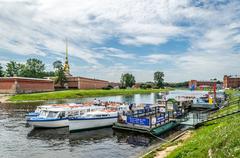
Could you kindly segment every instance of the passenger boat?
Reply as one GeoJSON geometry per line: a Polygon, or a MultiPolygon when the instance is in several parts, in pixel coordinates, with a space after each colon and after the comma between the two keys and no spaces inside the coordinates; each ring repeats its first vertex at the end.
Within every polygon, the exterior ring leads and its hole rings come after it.
{"type": "Polygon", "coordinates": [[[27,121],[28,124],[31,125],[36,128],[53,128],[66,127],[69,125],[68,120],[69,117],[72,117],[76,115],[80,116],[87,112],[91,112],[97,110],[102,110],[106,108],[103,106],[71,106],[67,105],[65,106],[54,106],[50,108],[43,110],[40,112],[39,116],[29,118],[27,121]]]}
{"type": "Polygon", "coordinates": [[[34,112],[30,112],[25,115],[25,116],[27,120],[33,117],[35,117],[39,116],[40,112],[43,110],[45,110],[52,107],[53,106],[47,105],[43,105],[41,106],[37,106],[36,110],[34,112]]]}
{"type": "Polygon", "coordinates": [[[80,116],[69,118],[69,128],[70,132],[85,130],[87,130],[99,128],[112,126],[114,122],[117,122],[118,115],[118,111],[108,110],[101,110],[103,111],[98,111],[90,112],[86,113],[81,116],[80,116]]]}

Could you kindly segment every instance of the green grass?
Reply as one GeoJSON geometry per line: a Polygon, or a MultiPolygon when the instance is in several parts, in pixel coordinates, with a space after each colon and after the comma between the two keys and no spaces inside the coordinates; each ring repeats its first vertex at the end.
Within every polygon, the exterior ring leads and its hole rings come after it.
{"type": "MultiPolygon", "coordinates": [[[[223,158],[240,157],[240,114],[238,113],[233,115],[222,118],[212,121],[206,123],[201,127],[194,132],[191,138],[184,142],[183,145],[178,148],[168,155],[168,158],[194,158],[192,157],[201,158],[209,157],[218,158],[223,158]]],[[[217,112],[217,114],[223,114],[236,109],[237,105],[233,105],[228,107],[224,108],[217,112]]],[[[236,98],[231,98],[232,101],[236,98]]],[[[231,91],[227,93],[232,93],[231,91]]]]}
{"type": "Polygon", "coordinates": [[[14,102],[21,101],[26,101],[43,100],[62,99],[76,98],[89,97],[111,96],[116,95],[122,95],[141,94],[145,94],[155,92],[157,92],[168,91],[172,89],[113,89],[111,90],[68,90],[49,92],[42,93],[24,94],[18,94],[14,96],[10,97],[9,101],[16,101],[14,102]]]}

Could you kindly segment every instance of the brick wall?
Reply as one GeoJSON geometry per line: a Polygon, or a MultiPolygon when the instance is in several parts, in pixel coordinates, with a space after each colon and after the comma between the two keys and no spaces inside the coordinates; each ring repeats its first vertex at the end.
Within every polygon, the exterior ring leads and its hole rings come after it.
{"type": "MultiPolygon", "coordinates": [[[[68,88],[85,89],[100,89],[108,86],[109,84],[109,82],[107,81],[95,79],[88,78],[82,77],[68,77],[67,80],[67,84],[68,88]]],[[[56,83],[55,88],[61,88],[61,87],[58,83],[57,85],[56,83]]]]}
{"type": "Polygon", "coordinates": [[[240,77],[230,76],[225,75],[223,81],[224,79],[224,84],[223,82],[224,88],[236,88],[240,87],[240,77]]]}
{"type": "Polygon", "coordinates": [[[27,78],[15,77],[10,77],[6,78],[0,78],[0,93],[12,93],[10,94],[19,93],[26,93],[41,92],[54,91],[54,84],[52,80],[38,79],[27,78]]]}

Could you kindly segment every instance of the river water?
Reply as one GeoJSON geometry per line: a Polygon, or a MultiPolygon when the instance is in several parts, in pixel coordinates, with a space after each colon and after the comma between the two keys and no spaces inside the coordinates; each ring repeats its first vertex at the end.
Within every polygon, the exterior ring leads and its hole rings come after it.
{"type": "MultiPolygon", "coordinates": [[[[50,129],[34,129],[31,127],[26,126],[25,115],[28,112],[34,110],[37,105],[56,103],[77,103],[95,99],[93,98],[86,98],[82,99],[78,99],[58,100],[33,103],[9,104],[0,104],[0,158],[14,158],[18,157],[25,158],[25,157],[38,158],[42,157],[47,158],[77,158],[81,157],[94,158],[110,158],[115,157],[120,158],[131,157],[135,157],[157,144],[162,142],[158,139],[146,135],[122,131],[118,131],[107,128],[97,130],[74,133],[69,133],[68,128],[50,129]]],[[[139,94],[127,96],[98,97],[97,99],[108,101],[114,101],[134,103],[154,103],[160,96],[156,92],[151,94],[139,94]]],[[[174,130],[159,136],[163,138],[169,139],[177,134],[174,130]]],[[[182,91],[174,91],[170,93],[171,96],[178,95],[194,92],[182,91]]]]}

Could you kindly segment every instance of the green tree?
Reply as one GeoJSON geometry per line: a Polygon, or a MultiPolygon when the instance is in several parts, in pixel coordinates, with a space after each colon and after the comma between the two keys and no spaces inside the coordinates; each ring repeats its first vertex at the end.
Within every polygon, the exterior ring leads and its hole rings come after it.
{"type": "Polygon", "coordinates": [[[2,67],[0,63],[0,77],[3,77],[4,75],[3,67],[2,67]]]}
{"type": "Polygon", "coordinates": [[[125,88],[130,87],[131,87],[135,84],[136,80],[135,82],[135,77],[131,74],[129,73],[125,73],[127,74],[122,74],[121,79],[120,83],[121,81],[121,86],[125,88]]]}
{"type": "Polygon", "coordinates": [[[154,73],[154,81],[158,89],[159,88],[163,88],[164,77],[164,73],[159,71],[158,71],[154,73]]]}
{"type": "Polygon", "coordinates": [[[55,61],[53,64],[54,69],[56,69],[55,73],[56,77],[55,82],[57,85],[58,83],[62,86],[60,87],[64,87],[64,85],[67,81],[67,79],[65,75],[62,62],[58,60],[59,61],[55,61]]]}
{"type": "Polygon", "coordinates": [[[24,65],[16,62],[17,61],[9,61],[11,62],[7,63],[6,68],[6,76],[10,77],[17,76],[22,76],[22,72],[24,67],[24,65]]]}
{"type": "Polygon", "coordinates": [[[44,72],[44,77],[51,77],[55,76],[55,72],[53,71],[46,71],[48,72],[44,72]]]}
{"type": "Polygon", "coordinates": [[[34,58],[29,58],[31,59],[28,59],[23,69],[22,75],[25,77],[39,78],[43,78],[45,74],[45,66],[42,61],[34,58]]]}

